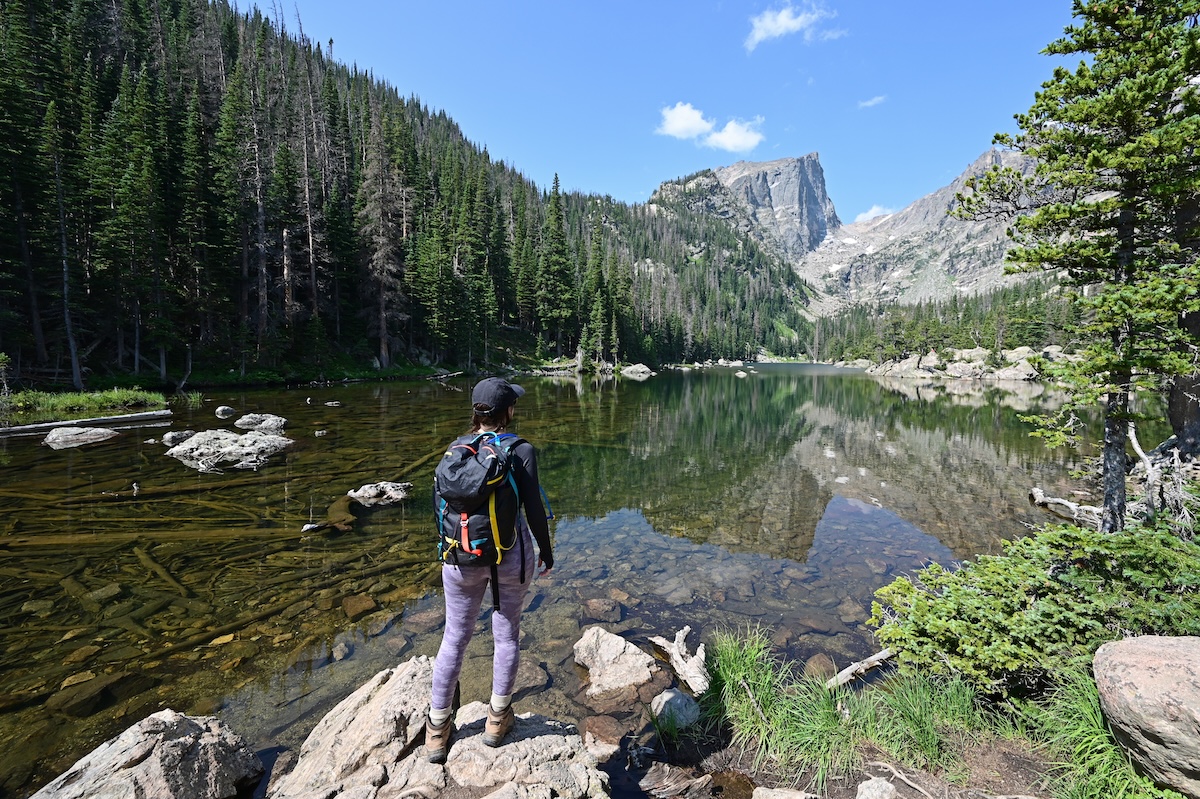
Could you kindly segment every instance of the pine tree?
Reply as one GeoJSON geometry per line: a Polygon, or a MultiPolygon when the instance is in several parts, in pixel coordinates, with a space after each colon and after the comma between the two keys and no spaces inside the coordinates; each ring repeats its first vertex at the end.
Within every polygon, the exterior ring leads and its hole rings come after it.
{"type": "Polygon", "coordinates": [[[1076,1],[1073,12],[1076,22],[1045,49],[1049,55],[1084,57],[1074,72],[1060,67],[1042,87],[1029,111],[1018,116],[1018,136],[999,135],[996,142],[1019,149],[1038,161],[1036,177],[1026,180],[1010,171],[994,170],[973,183],[974,194],[963,198],[964,215],[988,213],[1032,197],[1036,205],[1016,220],[1013,230],[1018,244],[1008,256],[1019,270],[1063,269],[1082,311],[1083,359],[1061,371],[1072,386],[1074,401],[1059,418],[1070,419],[1077,408],[1104,401],[1104,485],[1103,530],[1118,530],[1124,525],[1126,456],[1132,393],[1159,389],[1163,380],[1196,374],[1200,339],[1186,322],[1200,315],[1200,269],[1196,244],[1200,237],[1200,155],[1194,145],[1200,137],[1200,98],[1192,81],[1200,71],[1199,4],[1196,0],[1076,1]]]}
{"type": "Polygon", "coordinates": [[[556,173],[547,207],[539,266],[537,295],[539,319],[543,330],[551,335],[555,342],[557,357],[562,357],[565,344],[569,345],[573,329],[571,324],[575,314],[575,293],[573,289],[573,269],[567,243],[562,198],[560,193],[559,180],[556,173]]]}

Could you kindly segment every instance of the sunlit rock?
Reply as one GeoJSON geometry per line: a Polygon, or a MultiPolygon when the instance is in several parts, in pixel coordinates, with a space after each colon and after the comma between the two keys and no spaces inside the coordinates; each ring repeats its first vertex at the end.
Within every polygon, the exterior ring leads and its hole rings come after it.
{"type": "Polygon", "coordinates": [[[117,431],[106,428],[82,427],[53,428],[43,441],[43,444],[57,450],[77,447],[110,439],[119,435],[117,431]]]}
{"type": "Polygon", "coordinates": [[[1093,668],[1102,710],[1120,742],[1155,781],[1191,796],[1200,796],[1200,637],[1141,636],[1103,644],[1094,656],[1093,668]]]}
{"type": "Polygon", "coordinates": [[[257,431],[252,431],[241,435],[227,430],[211,430],[198,433],[165,453],[179,460],[186,465],[203,472],[218,471],[223,464],[233,468],[256,470],[266,464],[269,457],[283,450],[293,442],[289,438],[257,431]]]}
{"type": "Polygon", "coordinates": [[[243,429],[270,432],[277,432],[285,428],[287,424],[287,419],[273,414],[261,414],[253,413],[244,415],[234,422],[235,426],[243,429]]]}
{"type": "Polygon", "coordinates": [[[143,796],[164,799],[227,799],[239,795],[258,780],[263,771],[262,764],[247,744],[214,717],[190,717],[168,709],[153,714],[97,748],[35,794],[35,799],[92,799],[96,797],[143,796]]]}

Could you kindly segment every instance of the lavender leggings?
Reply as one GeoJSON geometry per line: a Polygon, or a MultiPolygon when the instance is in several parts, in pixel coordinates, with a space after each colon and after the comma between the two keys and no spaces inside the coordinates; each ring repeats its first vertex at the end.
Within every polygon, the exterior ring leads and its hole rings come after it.
{"type": "MultiPolygon", "coordinates": [[[[460,567],[443,564],[442,573],[446,610],[446,618],[442,641],[434,663],[431,707],[439,709],[450,708],[466,651],[474,631],[483,598],[491,604],[490,568],[460,567]]],[[[520,544],[513,547],[497,567],[500,590],[500,612],[493,612],[491,624],[494,642],[492,693],[503,696],[512,694],[519,662],[519,625],[525,597],[534,574],[534,546],[527,528],[522,524],[518,526],[525,543],[525,583],[520,582],[520,544]]]]}

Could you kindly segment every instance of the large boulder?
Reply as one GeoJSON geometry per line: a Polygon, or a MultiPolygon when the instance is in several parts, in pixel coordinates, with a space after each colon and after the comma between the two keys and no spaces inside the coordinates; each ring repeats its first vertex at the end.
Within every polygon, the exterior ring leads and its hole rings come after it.
{"type": "Polygon", "coordinates": [[[186,465],[203,472],[218,471],[221,465],[228,465],[233,468],[256,470],[266,464],[269,457],[290,445],[292,441],[285,437],[257,431],[252,431],[241,435],[227,430],[210,430],[198,433],[180,444],[167,450],[166,454],[179,460],[186,465]]]}
{"type": "Polygon", "coordinates": [[[1104,643],[1095,654],[1093,665],[1102,710],[1120,742],[1153,780],[1193,797],[1200,797],[1200,637],[1174,637],[1145,636],[1104,643]]]}
{"type": "Polygon", "coordinates": [[[306,799],[317,796],[327,799],[389,799],[403,796],[434,795],[465,787],[472,796],[482,796],[487,789],[502,790],[505,797],[562,797],[578,799],[607,796],[607,777],[599,770],[574,727],[529,713],[517,716],[513,729],[498,748],[486,747],[481,740],[487,709],[481,702],[467,705],[456,715],[456,728],[445,765],[429,764],[422,746],[424,722],[430,703],[433,662],[422,655],[381,672],[340,703],[318,723],[301,748],[295,767],[286,775],[276,775],[268,789],[267,799],[306,799]]]}
{"type": "Polygon", "coordinates": [[[52,429],[43,440],[43,444],[57,450],[77,447],[82,445],[104,441],[119,435],[117,431],[106,428],[82,427],[62,427],[52,429]]]}
{"type": "Polygon", "coordinates": [[[625,377],[640,381],[644,381],[655,374],[649,367],[644,364],[639,363],[624,367],[620,373],[625,377]]]}
{"type": "Polygon", "coordinates": [[[190,717],[169,709],[153,714],[97,748],[35,794],[32,799],[112,799],[143,796],[159,799],[227,799],[252,786],[261,776],[263,768],[258,758],[242,739],[231,732],[215,717],[190,717]]]}

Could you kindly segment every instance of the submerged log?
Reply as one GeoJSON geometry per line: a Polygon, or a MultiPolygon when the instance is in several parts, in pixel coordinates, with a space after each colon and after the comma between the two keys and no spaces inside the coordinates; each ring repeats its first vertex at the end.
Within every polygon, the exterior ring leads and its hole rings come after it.
{"type": "Polygon", "coordinates": [[[34,435],[60,427],[87,425],[103,425],[117,423],[149,421],[170,417],[172,413],[169,409],[160,410],[110,416],[106,416],[81,419],[0,427],[0,438],[12,436],[34,435]]]}

